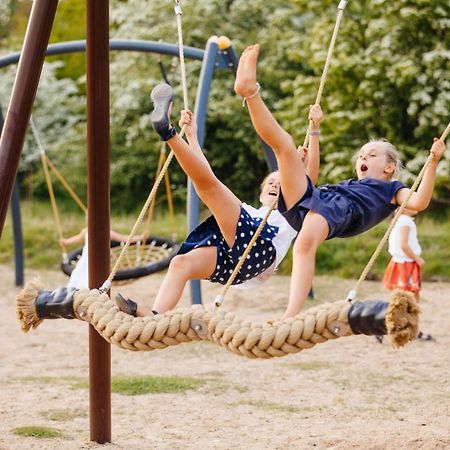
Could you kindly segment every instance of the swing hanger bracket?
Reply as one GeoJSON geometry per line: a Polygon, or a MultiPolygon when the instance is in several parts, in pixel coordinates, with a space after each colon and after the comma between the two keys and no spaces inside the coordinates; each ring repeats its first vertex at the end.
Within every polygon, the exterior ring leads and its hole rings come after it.
{"type": "Polygon", "coordinates": [[[341,0],[339,4],[337,9],[342,11],[345,10],[346,6],[347,6],[348,0],[341,0]]]}
{"type": "Polygon", "coordinates": [[[183,14],[182,11],[181,6],[179,2],[179,0],[175,0],[175,8],[174,6],[175,13],[177,16],[181,16],[183,14]]]}

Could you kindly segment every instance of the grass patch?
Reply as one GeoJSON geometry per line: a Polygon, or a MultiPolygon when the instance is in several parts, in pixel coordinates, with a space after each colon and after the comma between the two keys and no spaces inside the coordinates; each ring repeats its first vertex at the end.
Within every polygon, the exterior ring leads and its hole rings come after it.
{"type": "Polygon", "coordinates": [[[60,431],[49,427],[35,426],[24,426],[22,427],[18,427],[13,430],[14,434],[24,437],[32,437],[41,439],[56,438],[63,437],[60,431]]]}
{"type": "Polygon", "coordinates": [[[291,363],[285,364],[285,366],[290,368],[303,370],[306,371],[313,371],[318,370],[327,369],[331,367],[331,365],[329,362],[321,361],[311,361],[307,362],[291,363]]]}
{"type": "Polygon", "coordinates": [[[294,406],[288,405],[284,405],[276,403],[257,400],[244,400],[232,404],[232,406],[250,406],[269,411],[283,412],[290,413],[298,413],[302,412],[302,409],[294,406]]]}
{"type": "MultiPolygon", "coordinates": [[[[135,377],[117,376],[112,378],[111,389],[112,392],[124,395],[140,395],[152,393],[178,393],[196,389],[203,385],[206,381],[201,379],[182,377],[163,377],[149,376],[135,377]]],[[[88,380],[84,378],[79,377],[24,377],[20,381],[42,384],[69,384],[71,389],[88,389],[89,385],[88,380]]]]}
{"type": "Polygon", "coordinates": [[[112,380],[112,392],[124,395],[137,395],[161,393],[178,393],[196,389],[205,383],[205,381],[193,378],[181,377],[166,377],[145,376],[141,377],[114,377],[112,380]]]}

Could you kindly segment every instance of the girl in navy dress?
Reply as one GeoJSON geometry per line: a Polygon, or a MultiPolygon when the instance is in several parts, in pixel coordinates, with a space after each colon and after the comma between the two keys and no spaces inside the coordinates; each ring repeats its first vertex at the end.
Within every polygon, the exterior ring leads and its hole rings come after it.
{"type": "MultiPolygon", "coordinates": [[[[352,236],[366,231],[390,215],[406,198],[411,191],[400,182],[392,180],[401,165],[395,147],[386,140],[372,141],[366,144],[357,152],[356,165],[357,180],[344,181],[338,184],[314,187],[300,155],[291,136],[283,130],[266,106],[259,93],[256,73],[259,45],[247,47],[240,59],[235,84],[235,92],[242,96],[248,107],[251,119],[258,134],[273,150],[276,156],[280,173],[281,194],[278,209],[299,233],[293,248],[293,264],[288,307],[282,319],[298,314],[304,303],[311,286],[314,273],[317,248],[327,238],[352,236]]],[[[434,186],[437,165],[445,149],[445,143],[435,138],[431,150],[433,158],[427,169],[419,188],[408,201],[408,207],[417,211],[422,211],[428,206],[431,199],[434,186]]],[[[319,134],[315,129],[310,135],[319,134]]]]}
{"type": "MultiPolygon", "coordinates": [[[[240,201],[233,192],[215,176],[198,142],[196,125],[193,115],[190,111],[182,111],[179,125],[185,128],[187,143],[176,132],[175,128],[170,125],[168,114],[172,98],[172,90],[169,85],[159,84],[152,92],[152,97],[155,107],[151,117],[153,126],[163,140],[167,142],[182,168],[192,181],[199,196],[213,214],[191,232],[182,246],[178,255],[173,258],[151,309],[153,313],[162,313],[174,308],[179,300],[187,281],[194,279],[205,279],[225,285],[268,209],[278,197],[280,186],[280,175],[278,171],[269,174],[262,183],[260,198],[263,207],[257,209],[240,201]]],[[[234,281],[233,285],[249,287],[264,281],[273,273],[284,257],[297,233],[290,223],[295,221],[295,218],[288,219],[289,213],[283,216],[275,208],[271,213],[261,233],[234,281]]],[[[319,140],[317,136],[312,139],[309,151],[301,149],[301,158],[312,184],[317,181],[319,165],[319,140]]],[[[125,299],[119,294],[116,300],[121,311],[140,316],[150,314],[149,310],[129,299],[125,299]]],[[[314,127],[318,129],[323,116],[320,106],[316,105],[310,109],[309,117],[314,127]]]]}

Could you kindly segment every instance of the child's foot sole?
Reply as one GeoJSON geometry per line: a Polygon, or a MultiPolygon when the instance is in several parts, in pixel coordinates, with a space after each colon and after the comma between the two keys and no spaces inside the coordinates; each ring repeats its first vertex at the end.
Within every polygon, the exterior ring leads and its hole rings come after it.
{"type": "Polygon", "coordinates": [[[153,127],[163,141],[166,141],[174,136],[173,127],[171,127],[169,117],[169,109],[173,99],[173,90],[171,86],[162,82],[154,88],[151,93],[151,98],[154,105],[154,109],[150,116],[153,127]]]}
{"type": "Polygon", "coordinates": [[[235,85],[235,92],[243,97],[249,97],[257,91],[256,74],[257,63],[259,52],[259,44],[249,46],[245,49],[240,58],[237,71],[235,85]]]}

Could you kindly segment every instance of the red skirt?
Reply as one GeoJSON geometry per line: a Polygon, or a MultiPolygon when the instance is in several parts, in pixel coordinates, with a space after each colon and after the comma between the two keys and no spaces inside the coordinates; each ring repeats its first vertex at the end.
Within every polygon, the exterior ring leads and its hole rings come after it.
{"type": "Polygon", "coordinates": [[[383,284],[388,290],[400,289],[413,292],[414,293],[419,293],[421,285],[421,269],[415,261],[401,263],[395,262],[391,260],[388,265],[384,274],[383,280],[383,284]]]}

